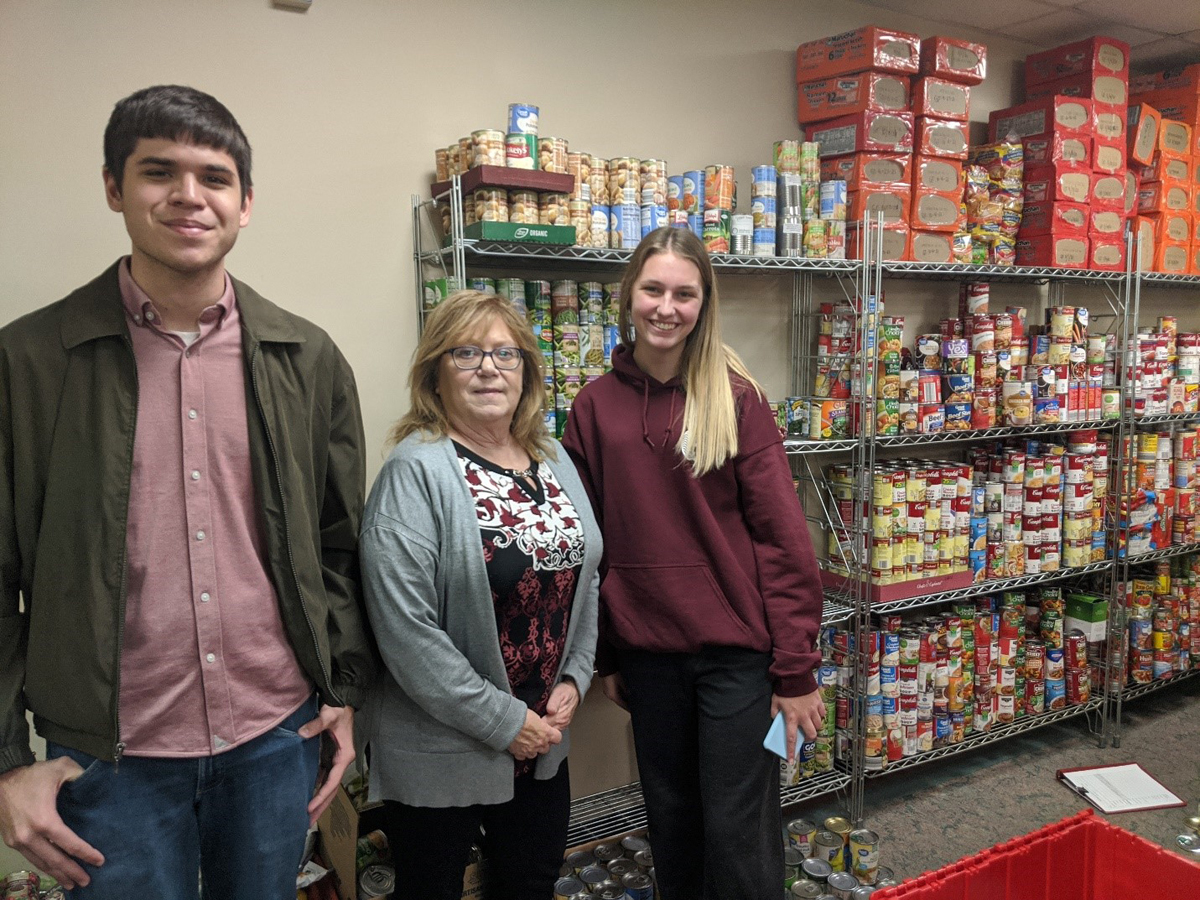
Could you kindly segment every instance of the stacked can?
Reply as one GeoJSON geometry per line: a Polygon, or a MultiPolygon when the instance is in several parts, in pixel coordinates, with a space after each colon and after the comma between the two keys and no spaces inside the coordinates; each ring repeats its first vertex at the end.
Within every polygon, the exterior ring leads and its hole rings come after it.
{"type": "Polygon", "coordinates": [[[579,305],[579,350],[581,365],[581,386],[604,375],[605,357],[605,324],[606,318],[604,286],[598,282],[580,282],[578,287],[579,305]]]}
{"type": "Polygon", "coordinates": [[[833,769],[835,753],[836,709],[837,700],[838,672],[834,665],[823,662],[815,672],[817,686],[825,706],[825,718],[814,740],[800,740],[794,759],[780,761],[781,787],[796,786],[805,779],[833,769]]]}
{"type": "Polygon", "coordinates": [[[608,188],[610,232],[610,247],[632,249],[640,242],[642,234],[640,160],[633,158],[613,158],[608,162],[608,188]]]}
{"type": "Polygon", "coordinates": [[[652,900],[657,892],[652,852],[647,839],[631,835],[619,840],[597,844],[591,851],[576,851],[565,858],[554,886],[553,900],[575,900],[580,897],[589,897],[599,900],[652,900]]]}
{"type": "Polygon", "coordinates": [[[1200,393],[1200,333],[1178,333],[1175,316],[1159,317],[1156,329],[1140,328],[1126,355],[1127,372],[1133,384],[1135,416],[1197,412],[1200,393]]]}
{"type": "Polygon", "coordinates": [[[590,246],[598,248],[606,248],[611,246],[610,225],[609,166],[608,160],[597,156],[589,156],[589,173],[588,178],[591,209],[590,246]]]}
{"type": "Polygon", "coordinates": [[[604,366],[606,372],[612,369],[612,353],[620,341],[619,327],[620,295],[621,283],[604,283],[604,323],[605,327],[604,340],[604,366]]]}
{"type": "Polygon", "coordinates": [[[560,174],[567,174],[568,168],[569,145],[566,139],[554,137],[538,137],[538,144],[539,160],[537,168],[548,172],[560,174]]]}
{"type": "Polygon", "coordinates": [[[719,165],[709,165],[704,170],[704,179],[702,240],[710,253],[730,253],[731,218],[735,203],[735,175],[733,166],[719,165]]]}
{"type": "Polygon", "coordinates": [[[1125,588],[1124,593],[1128,616],[1127,622],[1129,654],[1128,681],[1135,684],[1148,683],[1153,680],[1169,678],[1200,666],[1200,553],[1158,563],[1153,578],[1133,579],[1125,588]]]}
{"type": "Polygon", "coordinates": [[[668,184],[667,165],[665,161],[653,159],[641,159],[639,166],[641,238],[651,232],[668,224],[668,184]]]}
{"type": "Polygon", "coordinates": [[[704,219],[704,210],[706,209],[705,174],[703,170],[688,170],[682,176],[682,189],[680,207],[687,216],[688,226],[697,237],[703,239],[704,219]]]}
{"type": "Polygon", "coordinates": [[[754,256],[774,257],[776,246],[777,209],[777,184],[778,172],[774,166],[756,166],[752,170],[751,203],[751,213],[753,217],[752,252],[754,256]]]}
{"type": "Polygon", "coordinates": [[[539,108],[530,104],[514,103],[508,106],[508,126],[505,138],[505,164],[511,168],[534,169],[538,168],[539,154],[538,138],[539,108]]]}
{"type": "Polygon", "coordinates": [[[798,257],[804,255],[804,232],[803,183],[798,172],[788,172],[780,171],[777,180],[777,214],[776,255],[783,257],[798,257]]]}
{"type": "Polygon", "coordinates": [[[506,149],[504,133],[494,129],[482,129],[471,132],[471,152],[469,168],[475,168],[486,165],[499,166],[506,166],[506,149]]]}
{"type": "Polygon", "coordinates": [[[1135,493],[1121,504],[1122,540],[1128,539],[1128,552],[1131,557],[1168,546],[1192,544],[1198,541],[1197,527],[1200,504],[1197,499],[1197,451],[1200,444],[1200,433],[1195,425],[1177,425],[1174,429],[1157,432],[1141,432],[1127,443],[1122,483],[1131,478],[1135,493]]]}
{"type": "MultiPolygon", "coordinates": [[[[576,246],[592,246],[592,219],[591,164],[592,158],[590,154],[572,152],[567,155],[567,171],[574,179],[574,185],[568,196],[568,210],[569,224],[576,228],[576,246]]],[[[602,246],[608,247],[607,236],[602,246]]]]}
{"type": "Polygon", "coordinates": [[[580,321],[579,286],[573,280],[553,281],[551,287],[552,342],[554,358],[554,377],[556,422],[555,435],[561,436],[573,401],[581,386],[580,321]]]}
{"type": "Polygon", "coordinates": [[[825,257],[832,259],[846,259],[846,238],[847,186],[844,180],[830,180],[820,183],[819,206],[820,219],[825,223],[825,257]]]}

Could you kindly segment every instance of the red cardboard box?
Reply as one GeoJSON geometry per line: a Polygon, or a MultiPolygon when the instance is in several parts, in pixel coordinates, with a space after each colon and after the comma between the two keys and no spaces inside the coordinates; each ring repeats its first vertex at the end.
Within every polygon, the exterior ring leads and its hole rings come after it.
{"type": "Polygon", "coordinates": [[[1145,103],[1158,110],[1165,119],[1172,119],[1185,122],[1192,125],[1200,124],[1200,93],[1194,87],[1185,89],[1167,89],[1131,94],[1130,103],[1145,103]]]}
{"type": "Polygon", "coordinates": [[[913,147],[917,155],[941,157],[966,160],[968,155],[968,122],[948,120],[920,116],[916,120],[916,136],[913,147]]]}
{"type": "Polygon", "coordinates": [[[842,180],[846,182],[848,190],[854,190],[863,182],[879,184],[898,183],[912,183],[912,152],[899,153],[858,153],[842,156],[821,158],[821,181],[842,180]]]}
{"type": "Polygon", "coordinates": [[[1093,133],[1095,137],[1105,140],[1126,142],[1127,136],[1127,107],[1123,105],[1119,106],[1103,104],[1093,100],[1093,133]]]}
{"type": "Polygon", "coordinates": [[[912,109],[916,116],[926,116],[953,120],[968,121],[969,117],[970,86],[940,78],[926,76],[916,79],[913,92],[912,109]]]}
{"type": "Polygon", "coordinates": [[[1086,204],[1060,201],[1025,203],[1020,226],[1020,235],[1029,237],[1054,233],[1062,235],[1086,236],[1090,213],[1090,209],[1086,204]]]}
{"type": "MultiPolygon", "coordinates": [[[[886,261],[902,261],[908,259],[910,229],[907,223],[884,224],[882,231],[882,258],[886,261]]],[[[851,223],[847,229],[847,259],[862,259],[862,245],[861,226],[851,223]]]]}
{"type": "Polygon", "coordinates": [[[963,173],[963,165],[961,161],[945,158],[918,156],[914,158],[912,183],[914,190],[931,191],[948,194],[957,194],[961,201],[964,184],[963,173]]]}
{"type": "Polygon", "coordinates": [[[962,212],[962,192],[945,192],[917,189],[913,191],[910,215],[910,223],[914,229],[929,231],[955,232],[965,228],[965,218],[962,212]]]}
{"type": "Polygon", "coordinates": [[[1131,170],[1127,169],[1124,176],[1125,184],[1125,194],[1124,213],[1128,216],[1134,215],[1137,200],[1137,196],[1139,188],[1139,180],[1137,174],[1131,170]]]}
{"type": "Polygon", "coordinates": [[[1145,165],[1149,164],[1157,145],[1161,116],[1156,109],[1146,104],[1129,104],[1127,115],[1128,157],[1132,161],[1145,165]]]}
{"type": "Polygon", "coordinates": [[[1074,163],[1059,162],[1051,164],[1030,167],[1025,170],[1024,195],[1025,203],[1042,203],[1052,201],[1065,201],[1083,204],[1089,203],[1091,191],[1091,171],[1074,163]]]}
{"type": "Polygon", "coordinates": [[[1174,89],[1200,89],[1200,62],[1181,67],[1174,67],[1150,74],[1131,76],[1129,80],[1131,93],[1142,93],[1155,90],[1174,89]]]}
{"type": "Polygon", "coordinates": [[[911,202],[911,185],[900,183],[873,185],[861,183],[857,190],[847,192],[847,220],[853,222],[859,222],[865,213],[873,217],[882,211],[885,225],[895,223],[908,223],[910,218],[911,202]]]}
{"type": "Polygon", "coordinates": [[[1148,164],[1139,168],[1138,174],[1142,183],[1158,181],[1169,181],[1187,185],[1192,181],[1192,172],[1193,164],[1189,157],[1166,154],[1160,151],[1153,154],[1148,164]]]}
{"type": "Polygon", "coordinates": [[[1093,139],[1093,154],[1092,165],[1093,169],[1110,174],[1121,172],[1127,168],[1126,154],[1127,150],[1126,143],[1122,140],[1111,141],[1097,137],[1093,139]]]}
{"type": "Polygon", "coordinates": [[[1057,94],[1067,96],[1087,98],[1111,106],[1124,106],[1128,104],[1129,95],[1127,77],[1118,75],[1096,72],[1092,72],[1054,80],[1026,89],[1026,100],[1031,101],[1057,94]]]}
{"type": "Polygon", "coordinates": [[[1097,36],[1027,56],[1025,63],[1025,89],[1052,81],[1077,75],[1094,73],[1120,77],[1128,81],[1129,47],[1127,43],[1110,38],[1097,36]]]}
{"type": "Polygon", "coordinates": [[[934,36],[922,40],[920,46],[920,69],[922,73],[966,84],[979,84],[984,80],[986,73],[986,46],[954,38],[934,36]]]}
{"type": "Polygon", "coordinates": [[[1137,212],[1143,215],[1155,213],[1164,214],[1175,212],[1188,214],[1191,210],[1191,192],[1187,185],[1175,182],[1164,182],[1159,181],[1142,183],[1138,191],[1137,212]]]}
{"type": "Polygon", "coordinates": [[[911,260],[928,263],[956,263],[953,234],[942,231],[934,231],[912,230],[908,255],[911,260]]]}
{"type": "Polygon", "coordinates": [[[1092,235],[1090,240],[1089,261],[1087,268],[1104,271],[1123,271],[1125,267],[1125,245],[1124,234],[1119,235],[1092,235]]]}
{"type": "Polygon", "coordinates": [[[1093,107],[1091,99],[1054,96],[991,112],[989,116],[989,141],[1001,140],[1011,134],[1021,137],[1046,134],[1056,132],[1063,135],[1090,137],[1093,131],[1093,107]]]}
{"type": "Polygon", "coordinates": [[[1125,212],[1121,211],[1094,209],[1088,207],[1088,227],[1087,232],[1094,240],[1098,237],[1119,237],[1123,240],[1126,218],[1125,212]]]}
{"type": "Polygon", "coordinates": [[[844,155],[857,152],[883,152],[912,151],[914,138],[914,125],[912,113],[906,112],[885,112],[873,110],[866,111],[822,122],[807,129],[808,140],[817,142],[821,145],[819,151],[820,157],[844,155]]]}
{"type": "Polygon", "coordinates": [[[1089,191],[1090,204],[1093,210],[1109,210],[1124,214],[1126,210],[1126,186],[1124,173],[1114,174],[1099,172],[1093,172],[1091,176],[1089,191]]]}
{"type": "Polygon", "coordinates": [[[864,72],[798,84],[798,121],[802,124],[819,121],[871,109],[905,111],[909,104],[909,76],[890,73],[864,72]]]}
{"type": "Polygon", "coordinates": [[[886,71],[904,73],[917,73],[920,62],[920,38],[915,34],[872,26],[865,26],[858,29],[801,44],[796,51],[796,83],[863,71],[886,71]]]}
{"type": "Polygon", "coordinates": [[[1024,266],[1049,266],[1065,268],[1085,268],[1089,260],[1089,243],[1087,237],[1053,235],[1027,237],[1018,236],[1016,254],[1017,264],[1024,266]]]}
{"type": "Polygon", "coordinates": [[[1092,138],[1052,132],[1048,134],[1023,137],[1024,161],[1027,166],[1033,166],[1061,162],[1067,162],[1090,168],[1092,164],[1092,138]]]}

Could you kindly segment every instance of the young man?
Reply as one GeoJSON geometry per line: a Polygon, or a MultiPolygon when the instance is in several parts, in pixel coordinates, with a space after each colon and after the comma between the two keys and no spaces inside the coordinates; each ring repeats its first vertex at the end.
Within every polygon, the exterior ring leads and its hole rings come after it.
{"type": "Polygon", "coordinates": [[[83,898],[197,898],[200,879],[207,898],[293,897],[305,831],[328,803],[352,755],[352,717],[377,666],[362,610],[356,557],[365,469],[359,405],[350,366],[324,331],[274,305],[226,273],[224,259],[252,214],[251,149],[236,119],[213,97],[185,87],[159,85],[119,101],[105,130],[103,179],[108,206],[123,216],[133,250],[92,282],[0,330],[0,831],[7,843],[83,898]],[[25,710],[47,742],[47,761],[32,760],[25,710]],[[323,779],[318,774],[320,738],[334,754],[323,779]]]}

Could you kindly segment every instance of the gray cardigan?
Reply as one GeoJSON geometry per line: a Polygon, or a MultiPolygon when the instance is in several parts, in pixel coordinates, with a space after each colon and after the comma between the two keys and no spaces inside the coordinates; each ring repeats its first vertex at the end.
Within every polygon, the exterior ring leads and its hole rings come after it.
{"type": "MultiPolygon", "coordinates": [[[[499,643],[494,608],[474,506],[451,440],[412,434],[393,449],[373,486],[364,515],[360,551],[367,612],[386,667],[363,711],[370,749],[370,800],[390,799],[417,806],[439,807],[502,803],[513,797],[514,759],[507,750],[525,722],[527,706],[511,694],[499,643]]],[[[585,549],[556,684],[568,675],[585,695],[592,677],[596,638],[601,537],[587,494],[564,449],[556,443],[557,460],[546,461],[576,509],[584,532],[585,549]]],[[[537,760],[535,777],[552,778],[570,748],[566,732],[561,742],[537,760]]]]}

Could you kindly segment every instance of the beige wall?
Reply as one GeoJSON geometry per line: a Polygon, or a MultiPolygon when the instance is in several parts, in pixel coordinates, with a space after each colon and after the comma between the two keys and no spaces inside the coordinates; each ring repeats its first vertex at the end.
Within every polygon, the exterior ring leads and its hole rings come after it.
{"type": "MultiPolygon", "coordinates": [[[[639,0],[518,0],[509,4],[446,0],[430,4],[398,0],[316,0],[307,14],[274,9],[267,0],[25,0],[0,2],[0,323],[56,299],[94,275],[129,247],[120,222],[101,200],[101,133],[114,101],[137,88],[166,81],[190,84],[215,94],[237,115],[254,145],[256,198],[253,221],[229,260],[232,272],[331,332],[356,369],[363,401],[372,478],[381,460],[385,429],[404,407],[406,366],[416,339],[409,196],[427,189],[434,149],[480,127],[502,128],[510,100],[539,104],[543,133],[566,137],[573,148],[604,156],[664,157],[674,172],[718,162],[736,165],[746,197],[749,167],[769,161],[772,141],[799,135],[794,119],[793,53],[797,43],[874,22],[934,35],[940,25],[846,2],[639,0]]],[[[723,282],[727,337],[746,357],[774,397],[787,393],[788,284],[777,279],[743,277],[723,282]]],[[[586,704],[577,730],[573,772],[577,794],[632,778],[627,721],[596,694],[586,704]]],[[[989,79],[971,98],[975,121],[1016,98],[1014,76],[1029,46],[990,42],[989,79]]],[[[909,287],[895,291],[915,313],[928,308],[929,292],[909,287]]]]}

